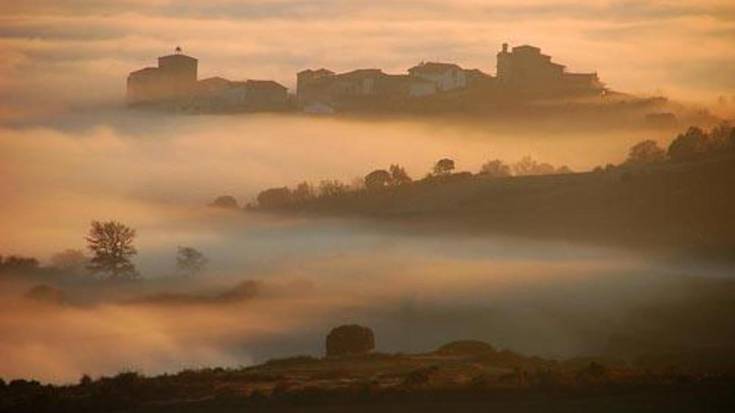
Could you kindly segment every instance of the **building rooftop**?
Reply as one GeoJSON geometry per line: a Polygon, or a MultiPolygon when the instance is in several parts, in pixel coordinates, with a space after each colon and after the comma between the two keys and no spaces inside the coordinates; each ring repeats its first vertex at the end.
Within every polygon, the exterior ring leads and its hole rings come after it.
{"type": "Polygon", "coordinates": [[[134,71],[129,73],[129,75],[139,75],[153,73],[158,71],[158,67],[145,67],[145,68],[134,71]]]}
{"type": "Polygon", "coordinates": [[[197,61],[197,59],[193,57],[187,55],[181,54],[172,54],[168,55],[162,56],[157,59],[162,60],[177,60],[188,61],[186,60],[193,61],[197,61]]]}
{"type": "Polygon", "coordinates": [[[522,51],[526,50],[540,53],[541,48],[529,45],[519,45],[521,46],[516,46],[511,49],[514,51],[522,51]]]}
{"type": "Polygon", "coordinates": [[[418,65],[413,67],[408,70],[410,72],[433,73],[443,73],[449,70],[458,69],[462,69],[459,65],[451,63],[431,62],[423,62],[418,65]]]}
{"type": "Polygon", "coordinates": [[[383,75],[382,69],[358,69],[348,72],[337,75],[341,78],[352,78],[371,77],[383,75]]]}
{"type": "Polygon", "coordinates": [[[247,87],[261,89],[287,89],[286,87],[275,81],[271,80],[247,80],[245,83],[247,87]]]}
{"type": "Polygon", "coordinates": [[[321,68],[316,70],[309,69],[303,70],[297,73],[298,75],[310,73],[320,74],[327,75],[331,75],[335,73],[325,68],[321,68]]]}

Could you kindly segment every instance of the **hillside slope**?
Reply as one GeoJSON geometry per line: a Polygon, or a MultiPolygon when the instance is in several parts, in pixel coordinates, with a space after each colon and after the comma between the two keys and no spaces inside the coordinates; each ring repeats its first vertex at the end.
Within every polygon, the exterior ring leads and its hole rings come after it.
{"type": "Polygon", "coordinates": [[[441,179],[426,179],[401,187],[377,191],[358,191],[336,197],[324,198],[283,208],[277,212],[320,214],[334,216],[360,216],[466,232],[492,232],[505,234],[571,240],[636,247],[664,248],[729,259],[735,249],[735,158],[728,156],[699,162],[658,164],[641,167],[618,167],[605,171],[557,175],[498,178],[486,178],[481,175],[459,174],[441,179]]]}

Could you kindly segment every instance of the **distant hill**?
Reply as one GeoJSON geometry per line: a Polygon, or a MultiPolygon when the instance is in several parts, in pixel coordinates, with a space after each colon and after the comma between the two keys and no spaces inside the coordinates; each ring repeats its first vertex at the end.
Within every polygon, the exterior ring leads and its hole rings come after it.
{"type": "Polygon", "coordinates": [[[418,228],[480,233],[484,232],[659,249],[670,249],[725,259],[735,259],[732,254],[735,246],[735,156],[729,154],[694,162],[669,162],[640,166],[621,166],[593,172],[551,175],[492,178],[467,173],[455,174],[447,177],[421,180],[399,187],[381,190],[348,192],[339,196],[325,197],[277,209],[280,213],[302,213],[335,216],[354,216],[375,218],[395,223],[411,224],[418,228]]]}

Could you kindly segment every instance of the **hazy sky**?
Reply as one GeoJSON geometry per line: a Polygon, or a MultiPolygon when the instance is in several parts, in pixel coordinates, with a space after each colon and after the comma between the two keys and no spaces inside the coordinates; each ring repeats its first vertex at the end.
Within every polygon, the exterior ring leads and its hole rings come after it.
{"type": "Polygon", "coordinates": [[[337,70],[365,67],[378,67],[398,73],[423,60],[449,61],[495,73],[495,54],[503,42],[535,44],[574,71],[598,71],[602,79],[615,89],[645,93],[663,92],[676,97],[712,101],[717,95],[735,96],[735,2],[728,0],[667,1],[475,0],[348,0],[212,0],[204,1],[182,0],[40,0],[32,1],[0,0],[0,115],[81,102],[121,101],[127,72],[155,63],[155,57],[171,52],[177,44],[199,59],[201,76],[222,75],[235,79],[271,78],[292,87],[296,71],[310,67],[324,66],[337,70]]]}

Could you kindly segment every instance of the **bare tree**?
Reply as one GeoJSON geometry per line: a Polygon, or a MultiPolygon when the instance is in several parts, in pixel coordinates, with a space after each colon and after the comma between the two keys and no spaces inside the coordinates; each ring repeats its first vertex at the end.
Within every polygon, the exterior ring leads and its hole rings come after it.
{"type": "Polygon", "coordinates": [[[92,221],[90,230],[86,238],[88,249],[94,254],[87,267],[92,273],[105,273],[109,279],[133,279],[139,275],[131,259],[137,252],[133,245],[133,241],[136,235],[135,230],[117,221],[110,221],[106,222],[92,221]]]}
{"type": "Polygon", "coordinates": [[[202,272],[205,268],[208,262],[208,260],[203,253],[196,249],[191,247],[185,247],[179,246],[177,250],[176,264],[178,273],[187,276],[193,276],[202,272]]]}

